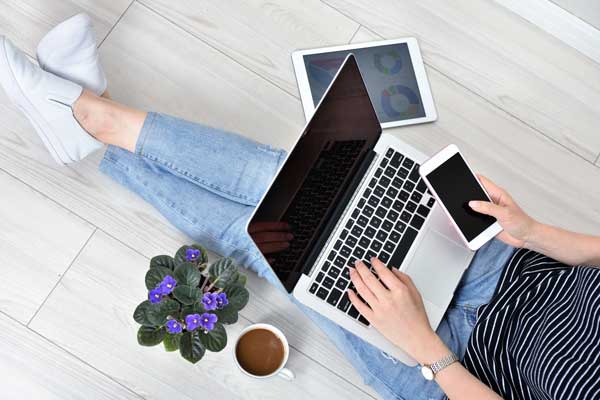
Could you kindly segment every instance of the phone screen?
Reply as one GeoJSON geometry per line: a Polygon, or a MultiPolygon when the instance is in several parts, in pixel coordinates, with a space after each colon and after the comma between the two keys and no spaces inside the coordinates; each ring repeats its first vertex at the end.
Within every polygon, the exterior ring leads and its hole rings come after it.
{"type": "Polygon", "coordinates": [[[441,165],[427,175],[429,182],[461,231],[467,240],[470,242],[489,227],[496,222],[495,218],[473,211],[468,204],[470,200],[477,200],[490,201],[490,200],[469,168],[460,153],[456,153],[441,165]]]}

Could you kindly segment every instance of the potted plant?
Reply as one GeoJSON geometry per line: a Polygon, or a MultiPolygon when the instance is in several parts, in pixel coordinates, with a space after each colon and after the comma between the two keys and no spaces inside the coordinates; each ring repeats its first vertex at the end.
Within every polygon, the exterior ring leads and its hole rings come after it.
{"type": "Polygon", "coordinates": [[[151,259],[149,269],[145,276],[145,284],[148,291],[148,299],[139,304],[133,314],[134,320],[141,325],[137,334],[138,344],[145,346],[153,346],[163,343],[166,351],[179,351],[182,357],[194,364],[204,356],[206,350],[214,352],[221,351],[227,345],[227,337],[225,325],[237,322],[239,311],[244,308],[249,299],[249,293],[245,287],[247,279],[238,269],[230,258],[222,258],[208,265],[207,251],[201,246],[195,244],[181,247],[174,256],[160,255],[151,259]]]}

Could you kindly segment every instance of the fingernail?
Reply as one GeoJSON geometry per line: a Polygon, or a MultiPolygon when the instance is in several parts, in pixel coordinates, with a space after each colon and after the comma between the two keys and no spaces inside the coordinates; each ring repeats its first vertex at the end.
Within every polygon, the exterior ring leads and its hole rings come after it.
{"type": "Polygon", "coordinates": [[[474,209],[477,208],[478,204],[476,201],[469,201],[469,203],[468,203],[470,207],[474,209]]]}

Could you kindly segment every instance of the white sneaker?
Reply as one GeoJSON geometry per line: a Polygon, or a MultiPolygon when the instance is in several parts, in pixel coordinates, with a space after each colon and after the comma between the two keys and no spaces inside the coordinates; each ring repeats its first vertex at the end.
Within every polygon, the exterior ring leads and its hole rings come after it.
{"type": "Polygon", "coordinates": [[[68,80],[75,82],[98,95],[102,95],[107,87],[107,80],[104,72],[100,64],[98,55],[96,37],[91,18],[86,13],[80,13],[59,24],[44,36],[37,47],[37,57],[40,67],[45,70],[68,80]]]}
{"type": "Polygon", "coordinates": [[[89,135],[79,124],[73,115],[72,106],[81,94],[83,89],[80,85],[61,78],[45,71],[31,62],[23,52],[19,50],[4,36],[0,36],[0,84],[4,89],[8,96],[30,121],[51,154],[58,163],[65,164],[79,161],[90,153],[100,148],[102,144],[89,135]]]}

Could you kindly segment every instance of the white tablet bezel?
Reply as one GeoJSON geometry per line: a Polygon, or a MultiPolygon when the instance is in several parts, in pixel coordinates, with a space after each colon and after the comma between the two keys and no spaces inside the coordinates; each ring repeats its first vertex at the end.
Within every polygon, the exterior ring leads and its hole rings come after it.
{"type": "Polygon", "coordinates": [[[416,38],[403,38],[399,39],[387,40],[355,44],[296,51],[292,53],[292,60],[296,76],[304,112],[306,120],[309,120],[315,109],[309,83],[304,61],[304,56],[313,54],[324,53],[390,45],[403,43],[407,44],[425,114],[424,117],[415,118],[404,120],[381,123],[383,129],[388,128],[430,122],[437,120],[437,115],[431,91],[418,44],[416,38]]]}
{"type": "Polygon", "coordinates": [[[467,166],[483,190],[490,202],[492,201],[488,193],[464,157],[460,152],[456,145],[451,144],[443,149],[421,165],[419,172],[427,186],[436,198],[458,233],[469,249],[474,251],[478,249],[501,232],[502,228],[497,221],[482,232],[472,240],[468,241],[441,200],[427,177],[431,172],[435,170],[457,153],[461,155],[467,166]]]}

